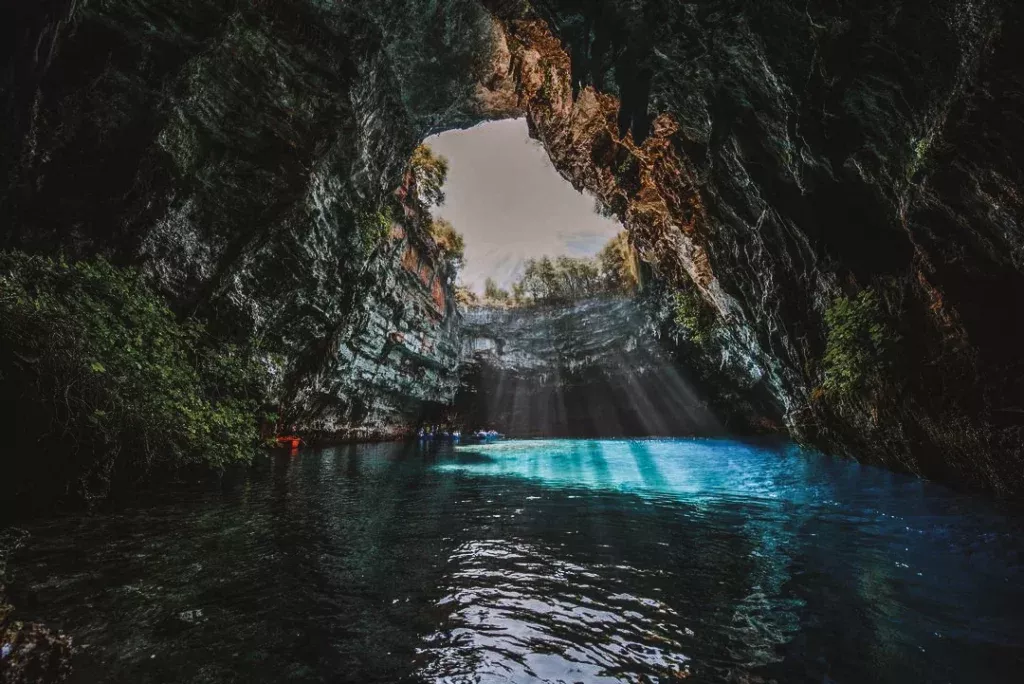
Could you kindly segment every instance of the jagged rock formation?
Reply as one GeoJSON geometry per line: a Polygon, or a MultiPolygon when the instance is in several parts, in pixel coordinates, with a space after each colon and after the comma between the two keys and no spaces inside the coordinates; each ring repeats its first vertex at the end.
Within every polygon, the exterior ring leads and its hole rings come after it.
{"type": "MultiPolygon", "coordinates": [[[[52,1],[4,6],[3,181],[0,204],[5,246],[88,255],[99,252],[144,266],[183,313],[196,311],[217,321],[224,336],[257,339],[282,357],[290,412],[300,424],[344,432],[368,421],[382,432],[409,420],[410,355],[384,348],[402,326],[395,313],[356,326],[359,301],[398,303],[409,282],[395,272],[395,251],[365,240],[367,224],[388,206],[414,143],[430,132],[523,113],[564,176],[595,193],[622,218],[657,284],[694,284],[717,311],[725,332],[705,354],[733,359],[769,388],[792,433],[840,452],[943,479],[1013,494],[1024,484],[1019,330],[1023,298],[1021,218],[1022,6],[1009,0],[847,3],[795,0],[681,2],[601,0],[494,0],[295,2],[52,1]],[[872,377],[842,393],[827,391],[828,313],[836,297],[874,291],[885,325],[893,327],[898,363],[869,358],[872,377]],[[394,372],[396,395],[366,408],[381,386],[354,397],[352,371],[356,358],[370,376],[375,357],[394,372]]],[[[439,369],[452,357],[443,350],[415,403],[443,398],[452,386],[439,369]]],[[[450,323],[421,323],[412,312],[404,323],[440,343],[450,323]]]]}
{"type": "Polygon", "coordinates": [[[721,432],[720,423],[700,400],[691,381],[682,376],[658,344],[655,328],[631,299],[586,301],[564,306],[506,309],[481,307],[466,311],[463,323],[464,384],[455,407],[459,420],[469,427],[487,426],[514,436],[670,435],[683,433],[712,434],[721,432]]]}
{"type": "MultiPolygon", "coordinates": [[[[748,379],[742,376],[723,385],[721,371],[713,375],[718,382],[710,387],[697,372],[691,372],[673,356],[655,317],[633,298],[601,298],[569,304],[515,308],[477,307],[464,312],[462,324],[463,383],[453,409],[453,420],[471,429],[488,427],[513,436],[593,436],[712,435],[746,433],[771,429],[771,418],[729,392],[748,379]]],[[[748,381],[737,394],[755,394],[748,381]]]]}

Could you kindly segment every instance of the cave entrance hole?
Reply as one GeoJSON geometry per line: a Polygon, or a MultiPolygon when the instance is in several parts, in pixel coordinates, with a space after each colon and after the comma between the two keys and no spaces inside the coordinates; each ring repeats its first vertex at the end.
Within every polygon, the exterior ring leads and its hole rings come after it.
{"type": "Polygon", "coordinates": [[[596,197],[576,190],[554,167],[541,143],[529,137],[526,119],[520,118],[485,122],[472,128],[451,130],[428,137],[424,142],[433,152],[448,160],[448,173],[444,186],[445,202],[432,208],[434,217],[449,221],[465,240],[465,255],[460,274],[462,285],[479,295],[484,295],[484,283],[490,277],[499,288],[509,291],[529,259],[564,256],[579,258],[595,257],[605,245],[624,229],[618,220],[599,214],[596,197]]]}
{"type": "Polygon", "coordinates": [[[622,224],[607,214],[594,196],[578,190],[556,171],[543,145],[530,137],[526,119],[505,119],[429,136],[423,143],[447,165],[442,201],[431,208],[435,221],[445,221],[464,238],[464,257],[460,266],[460,289],[472,299],[462,303],[464,358],[468,359],[455,407],[456,421],[468,427],[492,428],[516,436],[623,437],[721,434],[722,427],[692,382],[662,347],[655,326],[634,301],[635,289],[605,288],[610,275],[600,254],[614,244],[629,249],[622,224]],[[544,302],[489,297],[490,289],[514,295],[530,263],[547,257],[557,262],[559,256],[590,263],[599,277],[594,288],[582,287],[579,296],[544,302]]]}

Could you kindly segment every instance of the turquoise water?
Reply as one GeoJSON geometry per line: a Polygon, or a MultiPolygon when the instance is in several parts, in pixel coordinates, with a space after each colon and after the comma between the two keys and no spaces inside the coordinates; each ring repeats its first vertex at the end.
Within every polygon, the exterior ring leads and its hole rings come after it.
{"type": "Polygon", "coordinates": [[[35,542],[21,558],[20,604],[35,617],[71,631],[79,647],[76,681],[147,682],[675,682],[1017,682],[1024,667],[1024,522],[1018,515],[933,484],[780,444],[711,440],[554,441],[503,442],[479,447],[349,446],[276,457],[219,481],[160,490],[122,511],[41,521],[31,529],[35,542]]]}

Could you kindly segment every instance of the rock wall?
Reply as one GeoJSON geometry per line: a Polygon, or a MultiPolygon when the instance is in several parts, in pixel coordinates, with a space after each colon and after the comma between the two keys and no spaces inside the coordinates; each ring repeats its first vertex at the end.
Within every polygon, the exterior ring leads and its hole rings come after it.
{"type": "Polygon", "coordinates": [[[1008,494],[1021,491],[1024,478],[1020,328],[1022,295],[1021,112],[1023,22],[1021,4],[1004,0],[861,3],[777,0],[754,3],[714,0],[701,3],[537,0],[530,13],[506,4],[506,63],[494,84],[526,110],[533,134],[543,142],[557,168],[578,187],[593,190],[629,227],[631,239],[663,283],[697,286],[730,331],[719,347],[750,360],[749,367],[768,381],[794,435],[854,457],[961,484],[1008,494]],[[828,335],[842,324],[826,320],[837,299],[868,291],[881,302],[878,325],[889,326],[898,341],[888,359],[870,358],[872,350],[848,349],[873,375],[848,392],[828,392],[828,335]]]}
{"type": "Polygon", "coordinates": [[[632,298],[586,300],[574,304],[520,308],[477,307],[464,312],[462,327],[463,382],[454,406],[454,420],[470,429],[492,428],[514,436],[606,436],[703,435],[744,432],[764,425],[753,413],[742,414],[739,403],[729,412],[716,411],[715,400],[723,394],[724,387],[708,387],[665,348],[655,319],[632,298]]]}
{"type": "Polygon", "coordinates": [[[258,344],[278,366],[286,421],[296,428],[352,434],[389,434],[401,429],[427,403],[449,395],[449,311],[439,321],[432,305],[437,284],[406,276],[401,259],[408,245],[379,239],[397,218],[427,264],[434,259],[417,216],[408,215],[393,195],[414,146],[431,130],[480,120],[473,106],[477,54],[489,54],[495,23],[475,1],[455,0],[433,3],[370,0],[344,3],[199,0],[50,0],[38,3],[5,3],[0,7],[1,51],[0,240],[3,247],[86,257],[97,254],[144,268],[182,316],[197,315],[211,321],[219,335],[247,344],[258,344]],[[394,331],[406,336],[406,342],[385,350],[394,331]]]}
{"type": "Polygon", "coordinates": [[[436,415],[453,402],[459,386],[460,345],[460,315],[454,303],[450,277],[424,247],[412,243],[402,225],[394,224],[389,244],[374,266],[381,271],[373,286],[364,291],[349,316],[348,326],[340,336],[331,361],[317,373],[301,376],[288,420],[304,435],[318,435],[333,439],[384,439],[408,436],[424,420],[436,415]]]}
{"type": "MultiPolygon", "coordinates": [[[[297,424],[345,432],[363,422],[382,432],[402,405],[443,398],[450,386],[440,373],[447,351],[421,393],[399,353],[387,353],[379,378],[393,373],[391,398],[361,392],[394,327],[402,281],[389,242],[371,239],[386,217],[410,151],[428,133],[522,113],[560,171],[580,188],[589,188],[622,219],[657,284],[697,288],[723,324],[708,358],[729,357],[772,395],[793,434],[834,451],[945,480],[1012,495],[1024,486],[1024,392],[1020,338],[1024,289],[1021,219],[1024,7],[1011,0],[794,0],[675,2],[664,0],[354,0],[345,3],[212,0],[50,0],[1,6],[0,213],[3,246],[80,255],[102,254],[144,267],[182,313],[215,320],[223,337],[258,342],[281,359],[285,403],[297,424]],[[828,392],[829,313],[837,298],[872,292],[897,343],[891,360],[869,358],[871,378],[845,393],[828,392]],[[392,312],[375,321],[360,314],[360,301],[392,312]]],[[[435,350],[446,328],[409,314],[409,330],[436,331],[435,350]]]]}

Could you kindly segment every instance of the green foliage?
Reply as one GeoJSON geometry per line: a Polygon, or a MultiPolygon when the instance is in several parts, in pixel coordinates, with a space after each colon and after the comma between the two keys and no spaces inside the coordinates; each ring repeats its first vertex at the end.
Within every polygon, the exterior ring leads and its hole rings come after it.
{"type": "Polygon", "coordinates": [[[699,345],[703,345],[709,341],[718,324],[718,320],[713,310],[703,298],[695,286],[690,285],[673,293],[673,320],[677,327],[685,331],[691,341],[699,345]]]}
{"type": "Polygon", "coordinates": [[[479,297],[470,289],[463,285],[457,285],[455,288],[455,298],[458,303],[463,306],[475,306],[479,304],[479,297]]]}
{"type": "Polygon", "coordinates": [[[505,304],[509,302],[510,298],[509,292],[499,287],[493,278],[489,277],[485,279],[484,298],[487,303],[492,304],[505,304]]]}
{"type": "Polygon", "coordinates": [[[639,285],[638,268],[636,254],[629,242],[627,231],[621,231],[604,246],[598,255],[598,260],[607,289],[631,293],[636,291],[639,285]]]}
{"type": "Polygon", "coordinates": [[[409,168],[415,180],[415,190],[417,198],[424,204],[428,206],[441,206],[445,200],[445,195],[443,189],[449,169],[448,161],[444,156],[436,155],[428,145],[422,144],[415,149],[409,163],[409,168]]]}
{"type": "Polygon", "coordinates": [[[913,142],[910,156],[910,160],[907,170],[907,176],[908,180],[912,180],[922,166],[932,144],[932,140],[931,135],[927,135],[913,142]]]}
{"type": "Polygon", "coordinates": [[[517,284],[520,298],[532,303],[559,303],[577,300],[600,293],[605,290],[598,261],[594,259],[561,256],[554,259],[546,256],[540,259],[530,259],[526,261],[523,275],[517,284]]]}
{"type": "Polygon", "coordinates": [[[356,226],[358,233],[358,238],[365,254],[369,254],[385,240],[390,233],[393,222],[393,210],[390,205],[386,205],[374,211],[360,211],[356,213],[356,226]]]}
{"type": "MultiPolygon", "coordinates": [[[[180,322],[134,270],[115,267],[104,260],[72,263],[8,252],[0,254],[0,367],[10,408],[1,418],[7,438],[35,445],[33,457],[58,480],[62,473],[89,491],[91,482],[109,480],[113,473],[143,474],[150,466],[176,467],[192,464],[219,466],[251,457],[258,435],[258,417],[267,371],[255,355],[235,346],[214,343],[198,321],[180,322]]],[[[5,464],[9,475],[25,464],[5,464]]]]}
{"type": "Polygon", "coordinates": [[[594,212],[598,215],[604,218],[612,219],[616,218],[615,212],[610,205],[605,203],[600,198],[595,198],[594,203],[594,212]]]}
{"type": "Polygon", "coordinates": [[[638,284],[636,255],[629,243],[627,234],[623,231],[610,240],[595,258],[561,256],[554,258],[546,256],[539,259],[530,259],[525,262],[523,274],[511,287],[511,292],[500,289],[492,279],[486,280],[484,299],[492,303],[511,304],[520,306],[536,304],[559,304],[611,293],[631,293],[636,291],[638,284]]]}
{"type": "Polygon", "coordinates": [[[897,339],[895,334],[886,323],[877,294],[871,288],[860,292],[856,298],[838,297],[825,313],[826,335],[826,348],[823,361],[824,371],[823,389],[829,394],[839,397],[851,396],[880,380],[889,362],[889,354],[897,339]]]}
{"type": "Polygon", "coordinates": [[[442,218],[438,218],[431,220],[430,233],[435,243],[456,271],[463,265],[465,245],[463,236],[457,232],[450,222],[442,218]]]}

